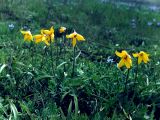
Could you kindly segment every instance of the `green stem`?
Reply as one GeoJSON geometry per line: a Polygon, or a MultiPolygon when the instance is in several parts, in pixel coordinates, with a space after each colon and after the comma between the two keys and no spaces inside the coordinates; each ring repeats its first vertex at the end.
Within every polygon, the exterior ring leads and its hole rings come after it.
{"type": "Polygon", "coordinates": [[[72,77],[76,76],[75,75],[75,61],[76,63],[75,58],[75,46],[73,49],[73,64],[72,73],[72,77]]]}
{"type": "MultiPolygon", "coordinates": [[[[66,45],[65,41],[66,41],[64,36],[63,35],[63,40],[64,44],[63,47],[64,51],[63,56],[64,62],[66,61],[65,57],[66,53],[66,45]]],[[[64,72],[66,72],[66,65],[64,64],[64,72]]]]}
{"type": "Polygon", "coordinates": [[[47,54],[48,49],[49,48],[45,46],[42,50],[44,51],[42,51],[43,55],[42,53],[42,58],[40,66],[40,69],[42,69],[45,65],[46,64],[48,59],[47,60],[48,56],[48,52],[47,54]]]}
{"type": "Polygon", "coordinates": [[[137,67],[135,75],[135,83],[134,83],[136,87],[136,83],[138,80],[138,58],[137,60],[137,67]]]}
{"type": "Polygon", "coordinates": [[[34,58],[33,60],[34,54],[34,44],[31,40],[30,46],[31,54],[32,65],[34,65],[34,58]]]}
{"type": "Polygon", "coordinates": [[[42,69],[44,65],[46,63],[46,58],[47,58],[47,51],[46,50],[47,48],[44,48],[44,50],[42,51],[43,54],[42,54],[42,61],[41,61],[40,69],[42,69]],[[44,53],[43,53],[44,52],[44,53]]]}
{"type": "Polygon", "coordinates": [[[135,77],[135,82],[137,80],[138,76],[138,58],[137,61],[137,67],[135,77]]]}
{"type": "Polygon", "coordinates": [[[58,42],[59,41],[55,40],[56,44],[56,68],[58,64],[58,42]]]}
{"type": "Polygon", "coordinates": [[[127,73],[125,84],[125,92],[127,90],[128,93],[127,87],[127,83],[129,78],[130,68],[129,70],[128,68],[127,73]]]}
{"type": "Polygon", "coordinates": [[[136,63],[137,64],[135,76],[134,86],[133,87],[135,90],[133,95],[131,99],[133,101],[135,97],[136,93],[135,94],[136,89],[137,85],[136,87],[136,83],[138,80],[138,57],[136,63]]]}
{"type": "Polygon", "coordinates": [[[54,69],[53,56],[53,50],[51,42],[50,44],[50,52],[51,62],[52,70],[52,74],[54,74],[54,69]]]}

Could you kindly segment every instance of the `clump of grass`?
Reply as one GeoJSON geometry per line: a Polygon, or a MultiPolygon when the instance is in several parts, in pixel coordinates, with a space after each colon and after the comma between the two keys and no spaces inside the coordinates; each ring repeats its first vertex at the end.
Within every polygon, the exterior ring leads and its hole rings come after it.
{"type": "Polygon", "coordinates": [[[158,111],[159,111],[158,103],[159,99],[159,57],[159,49],[157,46],[159,43],[159,28],[155,22],[150,27],[146,24],[153,19],[159,20],[158,12],[152,12],[145,9],[130,8],[123,6],[117,8],[117,6],[109,3],[105,4],[90,0],[86,1],[69,1],[65,2],[51,1],[31,1],[29,0],[24,2],[20,1],[8,2],[10,1],[3,1],[3,6],[0,7],[1,12],[1,16],[0,41],[1,39],[0,48],[1,57],[0,60],[0,80],[1,99],[0,104],[1,108],[0,115],[2,119],[66,119],[86,120],[91,119],[95,120],[104,119],[114,119],[118,120],[127,119],[159,119],[158,111]],[[132,59],[132,66],[129,61],[130,66],[128,72],[125,67],[116,68],[120,58],[115,56],[114,51],[122,51],[124,48],[131,53],[139,51],[146,51],[151,54],[149,57],[151,61],[147,64],[142,63],[138,65],[136,58],[132,59]],[[76,40],[72,36],[74,29],[82,33],[85,37],[86,41],[82,42],[77,41],[76,45],[72,44],[76,40]],[[24,41],[20,32],[21,27],[25,31],[32,31],[32,34],[26,34],[30,36],[29,42],[24,41]],[[35,42],[36,38],[34,35],[39,33],[42,39],[36,44],[35,42]],[[64,32],[60,33],[59,29],[62,24],[67,28],[64,32]],[[9,29],[10,21],[14,24],[14,29],[9,29]],[[44,29],[54,25],[54,31],[51,29],[44,29]],[[44,32],[39,32],[42,27],[44,32]],[[70,39],[65,39],[70,34],[70,39]],[[55,40],[52,39],[53,33],[55,40]]]}

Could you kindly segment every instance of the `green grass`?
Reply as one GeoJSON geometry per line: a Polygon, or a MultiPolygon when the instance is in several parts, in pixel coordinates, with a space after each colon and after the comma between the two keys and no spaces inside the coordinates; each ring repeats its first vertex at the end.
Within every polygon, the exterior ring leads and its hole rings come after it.
{"type": "MultiPolygon", "coordinates": [[[[160,33],[157,24],[160,20],[159,11],[155,12],[150,11],[144,8],[136,8],[124,6],[117,7],[115,4],[103,4],[99,3],[95,0],[84,0],[78,1],[74,0],[66,2],[57,0],[48,0],[48,2],[40,0],[25,0],[27,1],[17,0],[13,1],[7,0],[0,4],[0,64],[0,120],[11,119],[24,119],[28,120],[32,119],[67,120],[124,120],[130,117],[134,120],[145,120],[145,116],[150,117],[149,120],[156,119],[159,108],[159,88],[159,81],[160,75],[159,71],[160,53],[159,43],[160,33]],[[86,42],[78,42],[76,49],[76,75],[72,78],[72,72],[73,50],[69,40],[67,40],[66,53],[66,57],[64,61],[63,47],[62,52],[58,51],[58,58],[57,55],[57,47],[60,48],[62,42],[58,45],[53,44],[49,47],[45,47],[45,44],[32,44],[24,41],[20,31],[23,26],[28,26],[33,34],[38,34],[41,28],[49,28],[53,25],[56,31],[61,26],[67,27],[67,34],[71,33],[74,29],[85,37],[86,42]],[[150,54],[150,63],[139,65],[138,80],[135,86],[136,59],[133,58],[133,66],[130,72],[129,78],[127,82],[127,90],[124,89],[127,72],[125,68],[119,69],[117,67],[119,59],[115,54],[116,49],[120,51],[124,49],[131,54],[143,50],[150,54]],[[136,28],[131,27],[132,19],[136,20],[136,28]],[[14,23],[14,30],[9,30],[8,25],[14,23]],[[147,23],[156,19],[152,26],[148,26],[147,23]],[[115,61],[112,63],[108,63],[107,60],[109,57],[115,61]],[[64,64],[67,69],[64,74],[64,64]]],[[[62,41],[62,38],[58,36],[57,41],[62,41]]]]}

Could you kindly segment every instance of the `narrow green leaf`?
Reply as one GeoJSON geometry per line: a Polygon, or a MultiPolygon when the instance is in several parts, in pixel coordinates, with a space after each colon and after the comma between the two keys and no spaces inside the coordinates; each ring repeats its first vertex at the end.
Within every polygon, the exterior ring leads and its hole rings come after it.
{"type": "Polygon", "coordinates": [[[60,107],[61,116],[62,120],[66,120],[66,118],[61,108],[60,107]]]}
{"type": "Polygon", "coordinates": [[[72,108],[72,99],[71,101],[68,108],[67,120],[71,120],[72,108]]]}
{"type": "Polygon", "coordinates": [[[17,120],[18,116],[18,112],[16,107],[10,100],[10,107],[12,114],[13,112],[14,120],[17,120]]]}
{"type": "Polygon", "coordinates": [[[0,67],[0,74],[3,70],[3,69],[8,65],[4,64],[0,67]]]}
{"type": "Polygon", "coordinates": [[[78,100],[76,95],[74,95],[74,99],[75,109],[75,119],[77,119],[78,115],[78,109],[79,111],[78,104],[78,100]]]}

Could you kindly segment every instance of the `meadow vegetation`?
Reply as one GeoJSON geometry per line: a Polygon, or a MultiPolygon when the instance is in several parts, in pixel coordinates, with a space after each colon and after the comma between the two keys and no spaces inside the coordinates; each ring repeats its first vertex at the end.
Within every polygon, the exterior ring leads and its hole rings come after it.
{"type": "Polygon", "coordinates": [[[160,18],[159,11],[152,11],[142,6],[137,7],[131,6],[119,5],[111,3],[103,3],[96,0],[1,0],[0,7],[0,120],[22,120],[20,119],[29,120],[79,120],[149,120],[160,119],[159,111],[160,107],[160,55],[160,18]],[[119,61],[125,59],[127,55],[128,66],[123,60],[125,66],[120,65],[119,61]],[[30,31],[33,36],[25,39],[26,31],[30,31]],[[141,52],[145,55],[145,59],[138,63],[137,60],[140,59],[141,52]],[[60,31],[60,27],[64,27],[67,29],[60,31]],[[48,33],[50,37],[47,39],[48,33]],[[76,44],[74,39],[77,39],[76,44]]]}

